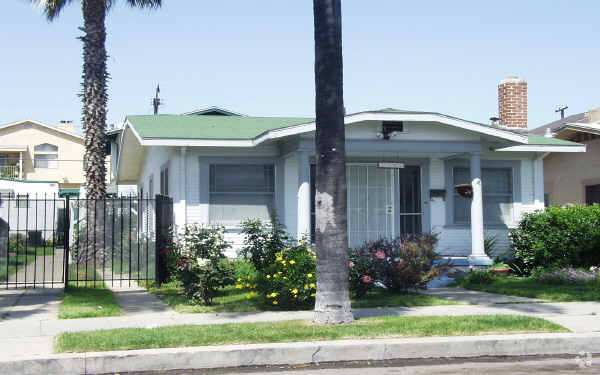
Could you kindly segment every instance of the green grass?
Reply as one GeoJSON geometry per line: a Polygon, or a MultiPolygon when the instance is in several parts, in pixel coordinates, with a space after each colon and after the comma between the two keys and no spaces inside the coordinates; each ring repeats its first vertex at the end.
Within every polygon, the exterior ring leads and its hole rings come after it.
{"type": "Polygon", "coordinates": [[[0,281],[6,281],[9,275],[13,275],[30,263],[34,262],[37,256],[51,256],[55,253],[52,247],[28,247],[27,250],[20,248],[18,252],[12,249],[10,251],[8,258],[8,271],[7,268],[7,255],[0,256],[0,281]]]}
{"type": "MultiPolygon", "coordinates": [[[[69,287],[65,293],[59,309],[59,319],[71,319],[96,317],[119,316],[123,314],[111,291],[107,289],[102,281],[79,281],[81,282],[70,281],[69,287]]],[[[77,275],[75,268],[71,266],[69,270],[70,280],[74,280],[77,275]]],[[[93,279],[94,270],[88,267],[88,279],[93,279]]],[[[86,272],[85,268],[79,269],[79,277],[84,278],[86,272]]]]}
{"type": "MultiPolygon", "coordinates": [[[[178,312],[183,313],[241,312],[249,312],[270,310],[271,311],[281,311],[282,308],[264,303],[264,300],[259,296],[249,299],[247,297],[248,292],[240,289],[236,289],[232,286],[226,287],[220,290],[213,301],[213,305],[209,306],[203,305],[194,305],[189,302],[186,297],[180,294],[181,288],[176,282],[165,283],[159,288],[153,288],[153,282],[147,283],[140,282],[140,285],[147,287],[150,292],[156,295],[178,312]]],[[[383,307],[390,307],[399,306],[403,307],[416,306],[423,306],[457,304],[452,301],[422,294],[416,293],[391,293],[383,291],[372,291],[360,300],[352,300],[352,308],[383,307]]],[[[306,309],[306,307],[301,307],[298,309],[306,309]]]]}
{"type": "Polygon", "coordinates": [[[211,325],[195,325],[162,327],[151,329],[143,329],[133,328],[83,332],[65,333],[58,336],[55,346],[56,352],[76,352],[122,350],[174,347],[261,343],[327,340],[405,337],[444,336],[546,332],[563,332],[568,331],[560,326],[542,319],[522,316],[500,315],[486,316],[431,317],[389,317],[367,318],[358,320],[352,324],[331,326],[318,326],[309,321],[297,321],[211,325]]]}
{"type": "Polygon", "coordinates": [[[600,301],[600,289],[597,284],[592,283],[576,285],[566,285],[548,284],[542,283],[530,278],[509,276],[507,277],[496,277],[491,284],[475,284],[462,280],[457,281],[456,285],[468,289],[486,292],[541,299],[552,302],[596,301],[600,301]]]}

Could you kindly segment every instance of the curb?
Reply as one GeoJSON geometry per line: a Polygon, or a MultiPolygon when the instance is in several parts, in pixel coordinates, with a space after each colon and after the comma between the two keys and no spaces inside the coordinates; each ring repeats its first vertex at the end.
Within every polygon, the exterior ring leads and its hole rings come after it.
{"type": "Polygon", "coordinates": [[[238,345],[153,349],[52,355],[28,359],[0,361],[0,374],[98,374],[158,370],[200,369],[250,366],[306,364],[320,362],[405,359],[499,356],[519,356],[576,354],[582,351],[593,353],[600,353],[600,334],[580,334],[561,333],[557,334],[525,334],[485,336],[351,340],[238,345]]]}

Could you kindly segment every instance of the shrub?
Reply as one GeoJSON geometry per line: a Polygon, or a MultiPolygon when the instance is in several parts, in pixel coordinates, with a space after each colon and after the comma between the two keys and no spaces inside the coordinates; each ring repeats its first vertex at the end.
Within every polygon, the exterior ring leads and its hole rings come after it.
{"type": "Polygon", "coordinates": [[[267,304],[283,307],[313,306],[316,289],[316,253],[309,247],[307,242],[303,241],[292,247],[288,247],[275,254],[275,261],[263,270],[259,270],[256,281],[257,289],[267,304]]]}
{"type": "Polygon", "coordinates": [[[441,262],[441,257],[433,250],[438,240],[435,234],[424,234],[408,238],[384,239],[368,242],[361,247],[349,250],[350,288],[355,294],[357,298],[363,297],[370,288],[381,287],[394,291],[404,291],[422,286],[432,279],[441,275],[452,265],[448,262],[441,262]]]}
{"type": "Polygon", "coordinates": [[[482,270],[472,269],[467,275],[464,280],[471,284],[491,284],[494,280],[494,275],[490,271],[486,270],[482,270]]]}
{"type": "Polygon", "coordinates": [[[218,288],[233,284],[233,263],[226,259],[224,252],[231,246],[224,239],[224,227],[205,228],[197,225],[186,225],[180,234],[178,241],[172,243],[167,256],[174,260],[176,277],[182,284],[184,293],[190,301],[197,303],[211,304],[218,288]]]}
{"type": "Polygon", "coordinates": [[[292,240],[285,230],[283,225],[279,221],[276,215],[273,214],[270,225],[266,224],[259,220],[246,220],[242,222],[242,232],[245,236],[244,245],[238,252],[239,256],[248,260],[253,264],[256,270],[264,270],[275,262],[276,256],[275,254],[292,245],[292,240]]]}
{"type": "Polygon", "coordinates": [[[549,269],[540,268],[533,270],[532,277],[536,280],[544,283],[553,284],[580,284],[594,282],[600,282],[600,268],[592,266],[588,269],[576,269],[572,267],[568,267],[549,269]]]}
{"type": "Polygon", "coordinates": [[[600,264],[600,205],[595,204],[588,206],[581,205],[562,207],[549,207],[544,211],[525,214],[518,227],[510,230],[510,237],[515,253],[515,257],[523,263],[525,274],[537,267],[564,267],[568,266],[589,268],[594,265],[600,264]]]}
{"type": "Polygon", "coordinates": [[[15,233],[17,234],[11,234],[9,237],[9,248],[11,252],[14,252],[21,251],[25,250],[26,237],[25,235],[20,233],[15,233]]]}

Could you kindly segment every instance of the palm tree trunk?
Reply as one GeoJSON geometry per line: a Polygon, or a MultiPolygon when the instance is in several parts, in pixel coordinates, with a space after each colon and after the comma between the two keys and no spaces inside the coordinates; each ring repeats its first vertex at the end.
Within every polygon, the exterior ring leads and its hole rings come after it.
{"type": "Polygon", "coordinates": [[[106,64],[107,56],[105,45],[106,37],[105,19],[106,13],[106,0],[83,0],[82,5],[84,24],[82,30],[85,34],[80,38],[83,42],[83,71],[82,75],[83,83],[82,102],[83,100],[82,120],[85,136],[85,152],[87,163],[85,172],[86,176],[86,193],[88,199],[104,199],[106,191],[105,142],[107,91],[106,83],[108,76],[106,64]]]}
{"type": "Polygon", "coordinates": [[[314,0],[315,66],[316,101],[316,153],[317,157],[315,205],[316,209],[317,274],[318,280],[315,307],[315,322],[321,324],[339,324],[353,321],[349,296],[348,282],[349,276],[348,267],[347,196],[345,158],[345,149],[342,48],[341,19],[341,0],[314,0]]]}

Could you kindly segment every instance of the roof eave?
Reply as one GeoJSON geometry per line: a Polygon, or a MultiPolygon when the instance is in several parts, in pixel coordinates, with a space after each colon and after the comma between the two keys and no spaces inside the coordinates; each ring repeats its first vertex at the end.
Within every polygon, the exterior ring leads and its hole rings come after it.
{"type": "Polygon", "coordinates": [[[515,146],[511,146],[498,148],[493,151],[506,152],[550,152],[565,153],[586,152],[586,145],[517,145],[515,146]]]}

